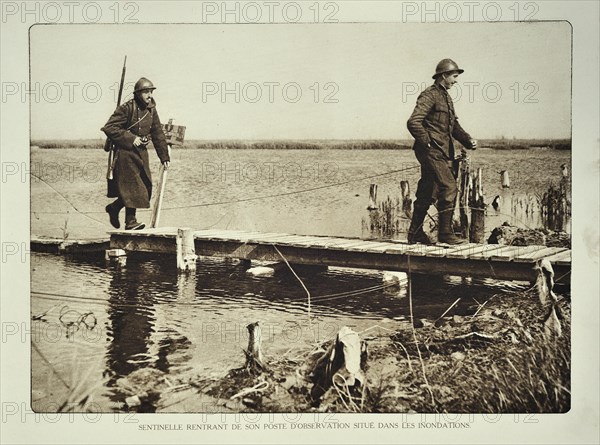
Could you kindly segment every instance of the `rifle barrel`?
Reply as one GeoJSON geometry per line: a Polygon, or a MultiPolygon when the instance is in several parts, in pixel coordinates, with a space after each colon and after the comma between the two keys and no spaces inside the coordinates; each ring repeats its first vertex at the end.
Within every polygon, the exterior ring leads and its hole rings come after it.
{"type": "MultiPolygon", "coordinates": [[[[122,95],[123,90],[126,71],[126,63],[127,57],[125,54],[124,61],[119,88],[117,103],[117,109],[121,103],[122,95]]],[[[112,151],[112,142],[108,137],[104,145],[104,149],[107,153],[112,151]]],[[[109,156],[109,174],[112,168],[111,165],[112,164],[111,160],[112,156],[109,156]]]]}
{"type": "Polygon", "coordinates": [[[125,76],[126,72],[126,64],[127,56],[125,56],[124,60],[124,64],[122,69],[122,73],[121,77],[119,90],[117,103],[117,107],[119,106],[121,102],[125,76]]]}

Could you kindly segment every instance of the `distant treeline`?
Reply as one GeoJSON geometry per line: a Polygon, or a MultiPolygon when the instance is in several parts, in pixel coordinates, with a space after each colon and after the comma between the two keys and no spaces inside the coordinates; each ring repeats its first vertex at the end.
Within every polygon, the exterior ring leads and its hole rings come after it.
{"type": "MultiPolygon", "coordinates": [[[[233,150],[244,149],[308,149],[312,150],[327,149],[372,150],[388,150],[411,149],[414,142],[407,140],[259,140],[255,141],[235,140],[191,140],[185,142],[183,146],[177,146],[176,149],[229,149],[233,150]]],[[[501,150],[524,149],[546,149],[571,150],[571,140],[533,139],[485,139],[479,141],[479,147],[501,150]]],[[[36,148],[47,149],[75,148],[94,149],[103,149],[105,140],[97,139],[83,139],[81,140],[31,140],[31,146],[36,148]]]]}
{"type": "Polygon", "coordinates": [[[525,149],[546,149],[567,150],[571,150],[571,139],[486,139],[479,141],[479,145],[483,148],[488,148],[502,150],[525,149]]]}

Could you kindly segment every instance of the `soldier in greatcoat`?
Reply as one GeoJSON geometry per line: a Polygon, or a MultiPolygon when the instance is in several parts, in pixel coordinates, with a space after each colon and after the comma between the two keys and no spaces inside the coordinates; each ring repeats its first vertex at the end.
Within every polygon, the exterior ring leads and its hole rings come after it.
{"type": "Polygon", "coordinates": [[[145,225],[136,220],[136,208],[149,208],[152,191],[152,183],[147,146],[151,141],[163,166],[168,169],[170,160],[166,138],[156,108],[156,104],[152,96],[155,88],[151,81],[143,77],[136,82],[134,89],[134,98],[119,106],[102,129],[114,145],[115,153],[113,176],[116,187],[109,187],[108,197],[117,197],[116,201],[106,206],[105,210],[109,215],[111,224],[116,228],[120,228],[119,215],[120,211],[124,206],[126,210],[125,221],[125,230],[143,229],[145,225]]]}
{"type": "Polygon", "coordinates": [[[431,244],[431,241],[422,228],[425,217],[430,206],[437,197],[438,221],[438,241],[450,244],[460,244],[467,241],[453,234],[452,219],[457,191],[456,179],[454,175],[453,164],[455,157],[454,139],[458,140],[465,148],[476,150],[477,142],[461,126],[456,115],[452,99],[447,91],[457,82],[458,75],[464,72],[452,59],[443,59],[438,64],[433,78],[435,82],[420,94],[413,112],[407,123],[408,130],[415,139],[413,149],[421,167],[421,177],[418,184],[411,223],[408,233],[408,243],[419,243],[431,244]]]}

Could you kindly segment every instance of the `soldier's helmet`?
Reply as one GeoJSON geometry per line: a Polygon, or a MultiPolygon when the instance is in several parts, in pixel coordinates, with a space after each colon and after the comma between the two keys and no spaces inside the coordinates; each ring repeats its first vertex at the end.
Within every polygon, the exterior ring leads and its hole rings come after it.
{"type": "Polygon", "coordinates": [[[134,93],[136,93],[140,91],[148,89],[152,90],[156,89],[153,84],[150,80],[144,77],[142,77],[135,83],[134,88],[134,93]]]}
{"type": "Polygon", "coordinates": [[[457,63],[451,59],[447,58],[442,60],[438,63],[436,67],[436,71],[432,78],[435,79],[442,74],[455,71],[461,74],[465,71],[458,67],[457,63]]]}

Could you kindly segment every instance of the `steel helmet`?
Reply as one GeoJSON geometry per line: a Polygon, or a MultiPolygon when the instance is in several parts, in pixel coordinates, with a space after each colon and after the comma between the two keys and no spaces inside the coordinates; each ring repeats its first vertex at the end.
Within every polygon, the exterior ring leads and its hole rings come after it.
{"type": "Polygon", "coordinates": [[[135,84],[134,89],[134,93],[136,93],[142,90],[144,90],[148,89],[152,90],[156,89],[153,84],[150,80],[144,77],[141,77],[135,84]]]}
{"type": "Polygon", "coordinates": [[[447,58],[442,60],[438,63],[436,67],[436,71],[432,78],[435,79],[439,76],[444,73],[456,71],[461,75],[465,70],[460,69],[456,63],[451,59],[447,58]]]}

